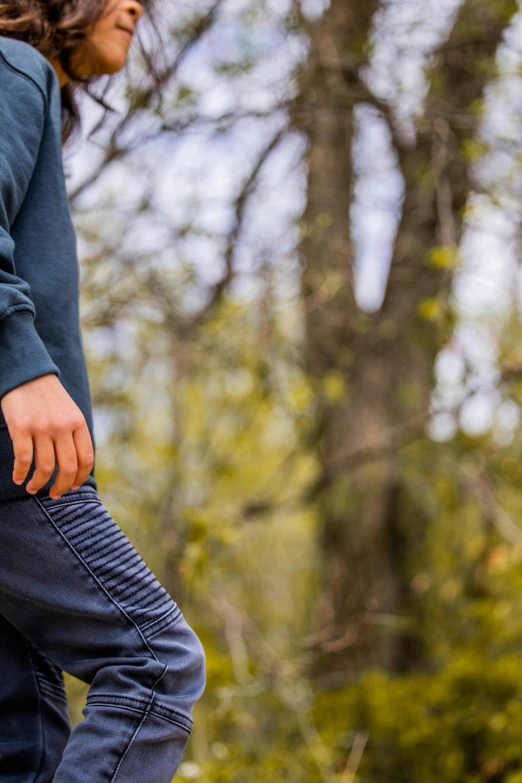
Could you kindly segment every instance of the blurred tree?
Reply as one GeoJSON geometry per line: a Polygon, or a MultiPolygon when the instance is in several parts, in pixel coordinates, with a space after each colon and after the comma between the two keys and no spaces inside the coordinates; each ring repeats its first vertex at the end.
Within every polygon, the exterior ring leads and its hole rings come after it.
{"type": "MultiPolygon", "coordinates": [[[[83,316],[99,435],[97,474],[104,502],[172,593],[204,641],[209,680],[179,778],[224,783],[251,783],[262,775],[289,783],[456,781],[466,783],[520,783],[520,668],[509,656],[520,649],[521,539],[514,521],[521,511],[522,437],[508,420],[503,433],[514,439],[501,448],[489,432],[475,439],[459,431],[443,446],[424,435],[436,353],[451,335],[454,316],[445,300],[456,264],[472,159],[481,146],[475,136],[484,86],[493,78],[494,52],[513,11],[512,3],[467,2],[430,65],[430,88],[412,141],[395,118],[395,107],[379,98],[362,75],[376,37],[375,15],[390,5],[412,7],[414,2],[337,2],[315,24],[279,0],[164,3],[165,65],[159,84],[163,106],[157,107],[145,60],[132,61],[123,118],[100,145],[89,147],[89,173],[71,194],[82,247],[83,316]],[[358,109],[371,107],[387,125],[407,192],[385,299],[379,314],[362,312],[353,295],[353,231],[348,218],[355,190],[367,176],[352,156],[358,109]],[[289,126],[286,108],[303,31],[314,45],[300,77],[289,126]],[[344,687],[320,692],[376,664],[405,676],[371,672],[344,687]],[[296,262],[297,227],[304,204],[302,268],[296,262]],[[422,662],[425,641],[430,672],[409,673],[422,662]],[[303,308],[307,323],[303,362],[303,308]]],[[[516,384],[522,338],[515,313],[502,339],[513,368],[512,407],[521,406],[516,384]]],[[[69,681],[72,717],[78,721],[85,687],[69,681]]],[[[410,35],[413,50],[427,30],[415,28],[410,35]]]]}
{"type": "Polygon", "coordinates": [[[409,495],[403,476],[401,445],[410,437],[422,438],[434,382],[434,359],[451,334],[452,318],[447,303],[470,187],[470,144],[476,132],[484,89],[495,73],[495,52],[518,4],[512,0],[464,0],[448,39],[439,47],[431,64],[428,93],[422,115],[417,118],[414,144],[402,135],[391,106],[374,95],[364,78],[372,20],[378,2],[347,3],[335,0],[316,23],[300,16],[313,44],[294,106],[294,124],[308,134],[309,179],[301,254],[303,260],[302,289],[307,334],[306,369],[316,381],[320,402],[315,439],[323,470],[310,496],[317,501],[321,520],[320,543],[323,559],[325,591],[318,605],[315,676],[324,675],[324,682],[342,682],[346,673],[375,664],[397,672],[424,665],[423,642],[414,616],[421,611],[411,588],[413,558],[422,541],[425,526],[422,510],[409,495]],[[377,313],[362,312],[355,299],[353,281],[354,254],[348,216],[354,187],[352,159],[356,107],[362,103],[372,104],[387,121],[405,186],[405,195],[384,302],[377,313]]]}

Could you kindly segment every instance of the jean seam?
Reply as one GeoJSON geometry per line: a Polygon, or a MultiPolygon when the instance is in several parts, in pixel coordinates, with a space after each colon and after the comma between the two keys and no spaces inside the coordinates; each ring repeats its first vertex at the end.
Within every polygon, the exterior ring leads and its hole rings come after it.
{"type": "MultiPolygon", "coordinates": [[[[102,702],[90,701],[87,706],[111,707],[118,710],[124,710],[132,712],[138,712],[141,716],[142,711],[137,708],[104,701],[102,702]]],[[[187,734],[191,734],[191,729],[188,725],[169,717],[162,715],[151,708],[145,713],[148,715],[152,715],[162,720],[164,720],[183,729],[187,734]]]]}
{"type": "Polygon", "coordinates": [[[55,690],[51,687],[47,686],[43,686],[41,682],[39,686],[40,691],[43,695],[53,699],[54,701],[59,702],[66,706],[67,702],[63,694],[59,691],[55,690]]]}
{"type": "MultiPolygon", "coordinates": [[[[141,627],[143,628],[140,629],[144,632],[158,623],[166,619],[171,614],[178,610],[178,614],[176,614],[174,618],[173,616],[172,620],[177,619],[181,614],[181,610],[177,604],[176,604],[168,610],[165,614],[160,617],[155,619],[141,627]]],[[[148,637],[149,639],[152,637],[148,637]]]]}
{"type": "MultiPolygon", "coordinates": [[[[91,504],[102,505],[102,501],[94,499],[88,499],[91,493],[84,495],[85,499],[81,499],[66,501],[62,503],[58,502],[54,505],[50,505],[49,508],[53,508],[60,507],[58,508],[68,507],[76,505],[84,505],[91,504]]],[[[61,499],[54,499],[59,501],[61,499]]]]}
{"type": "Polygon", "coordinates": [[[26,646],[30,665],[36,692],[38,696],[38,712],[40,735],[40,745],[41,749],[40,762],[33,781],[36,783],[44,766],[46,751],[45,742],[42,713],[42,697],[31,652],[29,642],[26,638],[26,646]]]}
{"type": "Polygon", "coordinates": [[[114,782],[124,760],[130,749],[133,742],[140,730],[149,712],[155,696],[155,689],[165,674],[168,668],[167,664],[164,664],[164,669],[161,675],[157,679],[152,687],[151,695],[146,709],[141,720],[137,726],[132,736],[131,737],[125,750],[121,756],[110,780],[110,783],[114,783],[114,782]]]}
{"type": "MultiPolygon", "coordinates": [[[[87,706],[96,704],[100,706],[104,704],[109,706],[118,707],[125,707],[140,712],[147,707],[148,701],[138,699],[109,693],[98,693],[90,697],[88,696],[86,702],[87,706]]],[[[157,712],[151,711],[159,717],[165,717],[165,719],[178,723],[184,723],[189,731],[193,725],[193,721],[181,713],[179,713],[171,708],[165,707],[157,702],[154,707],[157,712]],[[169,714],[162,715],[162,711],[169,714]]]]}
{"type": "Polygon", "coordinates": [[[109,592],[73,545],[60,529],[38,497],[32,495],[34,500],[43,512],[46,517],[51,523],[55,530],[95,581],[98,586],[109,599],[126,618],[136,630],[142,641],[146,649],[150,652],[151,656],[157,663],[161,663],[158,658],[142,633],[140,628],[137,623],[109,592]]]}
{"type": "MultiPolygon", "coordinates": [[[[54,529],[86,570],[91,576],[98,586],[111,602],[127,619],[136,630],[145,647],[150,653],[152,657],[157,663],[161,663],[143,635],[139,626],[136,622],[114,598],[104,586],[96,575],[73,545],[60,529],[38,497],[33,495],[32,497],[51,524],[54,529]]],[[[156,695],[155,689],[168,670],[168,664],[162,664],[164,668],[161,674],[156,680],[152,686],[150,699],[144,715],[130,739],[128,744],[119,761],[109,782],[114,783],[116,777],[123,761],[140,729],[150,709],[156,695]]]]}
{"type": "Polygon", "coordinates": [[[151,643],[162,633],[168,629],[172,626],[175,625],[183,619],[183,614],[182,616],[181,610],[178,615],[169,620],[163,625],[159,628],[160,629],[156,628],[151,635],[147,635],[147,640],[151,643]]]}

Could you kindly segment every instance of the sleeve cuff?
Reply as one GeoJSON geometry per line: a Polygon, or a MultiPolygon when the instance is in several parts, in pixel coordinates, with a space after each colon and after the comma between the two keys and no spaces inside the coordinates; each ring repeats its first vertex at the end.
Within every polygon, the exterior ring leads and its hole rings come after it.
{"type": "Polygon", "coordinates": [[[52,360],[41,338],[37,332],[34,323],[34,314],[29,310],[19,310],[0,319],[0,399],[4,396],[7,392],[31,380],[49,373],[60,375],[59,369],[52,360]]]}

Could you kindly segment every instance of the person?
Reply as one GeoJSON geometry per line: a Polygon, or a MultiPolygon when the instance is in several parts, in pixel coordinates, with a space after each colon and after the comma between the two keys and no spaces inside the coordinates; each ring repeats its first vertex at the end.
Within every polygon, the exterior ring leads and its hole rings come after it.
{"type": "Polygon", "coordinates": [[[17,783],[169,783],[177,770],[193,726],[192,708],[205,689],[205,654],[201,642],[176,603],[131,544],[100,498],[94,472],[95,450],[90,392],[79,321],[79,276],[76,239],[68,203],[63,162],[63,146],[78,118],[74,88],[104,74],[114,74],[125,65],[132,38],[145,6],[136,0],[6,0],[0,4],[0,664],[0,779],[17,783]],[[63,671],[89,684],[83,721],[70,727],[63,671]]]}

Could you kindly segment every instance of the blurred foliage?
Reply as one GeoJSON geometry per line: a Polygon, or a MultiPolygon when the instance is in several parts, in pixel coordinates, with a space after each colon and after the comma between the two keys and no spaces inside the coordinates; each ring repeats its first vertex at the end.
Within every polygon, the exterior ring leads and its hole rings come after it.
{"type": "MultiPolygon", "coordinates": [[[[310,302],[298,298],[290,254],[262,242],[282,203],[260,199],[257,211],[270,216],[248,235],[243,214],[257,184],[242,172],[237,200],[225,214],[229,245],[199,217],[187,187],[188,209],[161,210],[147,192],[143,200],[122,199],[116,178],[99,202],[77,218],[83,243],[83,318],[98,434],[96,472],[100,495],[113,516],[180,605],[203,642],[207,656],[207,690],[195,709],[195,725],[178,778],[216,783],[256,783],[259,778],[300,783],[522,783],[522,525],[522,434],[518,419],[522,396],[522,332],[517,302],[510,301],[502,327],[495,323],[498,352],[490,426],[480,435],[467,434],[462,426],[463,403],[480,397],[476,374],[464,361],[449,404],[429,412],[445,421],[447,437],[429,438],[423,425],[400,421],[394,429],[389,474],[401,476],[399,533],[413,541],[402,576],[422,607],[420,614],[369,612],[366,619],[383,638],[406,628],[425,650],[423,670],[392,676],[371,667],[359,678],[313,680],[308,669],[320,639],[318,617],[324,610],[322,522],[313,491],[320,479],[324,443],[317,439],[318,410],[337,411],[354,400],[354,384],[335,365],[316,378],[304,372],[303,309],[323,307],[347,290],[345,268],[312,269],[310,302]],[[246,251],[257,290],[247,295],[225,285],[213,300],[213,282],[234,260],[234,248],[246,251]],[[200,302],[214,303],[201,319],[189,320],[200,302]],[[194,230],[194,255],[185,239],[194,230]]],[[[446,280],[462,262],[458,237],[435,236],[426,194],[432,189],[438,207],[447,218],[446,181],[432,163],[441,142],[422,129],[422,166],[404,145],[400,162],[421,197],[416,205],[429,223],[421,242],[402,243],[394,270],[397,309],[379,319],[355,307],[349,322],[351,341],[341,327],[342,368],[352,368],[367,346],[385,348],[375,356],[373,389],[378,415],[389,400],[387,381],[400,404],[424,412],[420,384],[434,382],[429,371],[413,372],[404,359],[414,316],[435,327],[433,344],[444,351],[459,320],[451,298],[409,275],[417,260],[426,276],[435,272],[446,280]],[[397,320],[405,301],[407,290],[413,318],[397,320]],[[394,373],[377,374],[386,359],[394,373]],[[398,275],[409,251],[414,261],[398,275]]],[[[255,32],[255,47],[245,34],[231,53],[221,43],[214,72],[240,92],[241,77],[277,55],[263,22],[279,5],[265,0],[237,13],[255,32]]],[[[382,483],[377,456],[364,452],[332,481],[326,509],[344,519],[377,502],[382,483]],[[352,492],[352,476],[361,465],[369,480],[361,493],[352,492]]],[[[347,204],[330,203],[319,186],[318,214],[307,226],[291,213],[285,230],[317,240],[321,263],[335,222],[345,228],[347,204]]],[[[485,106],[474,81],[468,115],[457,113],[458,122],[469,133],[452,180],[462,186],[467,166],[490,152],[489,144],[470,135],[485,106]]],[[[181,138],[186,117],[197,117],[201,96],[188,78],[170,88],[164,111],[181,138]]],[[[133,193],[132,165],[153,184],[167,157],[156,168],[136,143],[121,149],[116,165],[126,166],[125,195],[133,193]]],[[[514,13],[512,1],[468,0],[469,17],[483,23],[514,13]]],[[[351,2],[349,10],[362,8],[363,24],[354,27],[348,54],[364,57],[370,7],[351,2]]],[[[80,720],[87,686],[66,677],[73,723],[80,720]]],[[[263,112],[275,112],[282,85],[275,83],[260,102],[263,112]]],[[[297,30],[299,15],[280,12],[278,36],[297,30]]],[[[447,88],[434,70],[431,74],[431,111],[447,88]]],[[[341,237],[327,248],[351,265],[351,250],[341,237]]],[[[357,450],[356,427],[345,426],[338,439],[357,450]]],[[[146,105],[146,93],[129,90],[125,95],[132,109],[146,105]]],[[[200,25],[186,19],[179,40],[200,34],[200,25]]],[[[345,127],[340,134],[342,158],[334,172],[347,170],[345,127]]],[[[477,71],[492,75],[492,57],[477,57],[477,71]]],[[[466,40],[449,48],[460,55],[475,43],[466,40]]],[[[333,643],[349,646],[359,626],[333,643]]],[[[257,176],[265,163],[249,148],[257,176]]],[[[349,96],[356,82],[348,55],[349,96]]],[[[238,124],[249,113],[238,101],[238,124]]],[[[488,326],[486,314],[475,321],[479,330],[488,326]]],[[[409,357],[417,366],[424,344],[409,357]]],[[[284,184],[263,183],[262,194],[284,184]]],[[[326,172],[322,150],[315,167],[326,172]]],[[[261,93],[260,79],[248,95],[261,93]]],[[[217,226],[213,204],[209,226],[217,226]]],[[[465,77],[455,81],[467,93],[465,77]]],[[[370,100],[367,86],[358,100],[370,100]]],[[[242,148],[232,134],[229,146],[242,148]]],[[[341,19],[348,7],[338,3],[341,19]]]]}
{"type": "MultiPolygon", "coordinates": [[[[227,297],[191,349],[183,377],[155,379],[155,407],[146,407],[151,375],[147,372],[132,378],[132,399],[112,402],[127,412],[100,451],[98,470],[100,493],[116,520],[158,574],[167,576],[169,558],[174,558],[184,586],[183,611],[202,639],[207,655],[208,688],[195,709],[195,725],[178,778],[236,783],[258,780],[260,775],[283,781],[340,781],[357,740],[365,742],[356,781],[478,783],[496,781],[519,783],[522,769],[522,532],[497,519],[495,506],[486,515],[479,481],[493,481],[504,512],[516,519],[521,512],[522,434],[516,430],[513,441],[502,445],[499,426],[479,438],[458,434],[450,443],[432,443],[415,436],[405,441],[400,456],[410,495],[428,521],[428,536],[411,567],[411,581],[425,608],[421,635],[430,649],[431,671],[396,677],[371,669],[359,680],[326,690],[314,688],[305,675],[314,623],[310,611],[317,588],[316,518],[302,493],[315,474],[315,460],[306,446],[308,418],[320,389],[313,389],[288,350],[293,318],[286,310],[272,320],[269,345],[253,308],[227,297]],[[164,495],[174,474],[178,513],[161,528],[153,498],[164,495]],[[184,413],[167,446],[165,427],[173,389],[184,413]]],[[[86,686],[66,677],[74,722],[80,720],[86,686]]],[[[109,364],[89,359],[99,384],[109,377],[109,364]]],[[[343,390],[335,377],[328,380],[326,393],[335,397],[343,390]]],[[[521,345],[522,330],[505,335],[516,346],[521,345]]],[[[521,386],[513,385],[514,398],[520,403],[521,386]]],[[[405,518],[402,524],[415,526],[419,520],[405,518]]]]}

